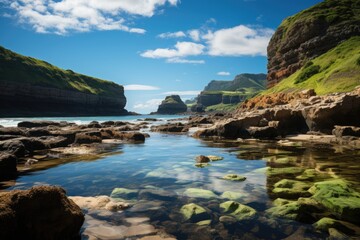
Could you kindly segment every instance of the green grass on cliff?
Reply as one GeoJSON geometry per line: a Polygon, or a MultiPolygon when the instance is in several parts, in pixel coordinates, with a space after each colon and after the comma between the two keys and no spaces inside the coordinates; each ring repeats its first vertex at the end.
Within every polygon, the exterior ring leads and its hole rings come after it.
{"type": "Polygon", "coordinates": [[[287,78],[284,79],[274,87],[261,93],[263,94],[281,92],[288,92],[313,88],[317,94],[326,94],[334,92],[345,92],[353,90],[356,86],[360,85],[360,35],[349,39],[322,55],[306,63],[303,68],[302,68],[287,78]]]}
{"type": "Polygon", "coordinates": [[[353,24],[360,21],[360,0],[325,0],[315,6],[300,12],[292,16],[285,19],[280,26],[281,28],[285,29],[283,37],[286,38],[287,31],[292,29],[298,25],[303,25],[303,22],[309,22],[321,19],[332,25],[342,24],[344,25],[349,24],[353,24]]]}
{"type": "Polygon", "coordinates": [[[103,80],[76,73],[70,70],[63,70],[46,62],[30,57],[20,55],[2,47],[0,47],[0,82],[16,84],[27,84],[46,87],[77,91],[99,95],[110,96],[108,97],[122,96],[123,92],[123,87],[113,82],[103,80]]]}
{"type": "Polygon", "coordinates": [[[213,105],[206,107],[205,111],[208,112],[231,112],[237,109],[237,108],[239,104],[226,104],[220,103],[222,104],[213,105]]]}
{"type": "Polygon", "coordinates": [[[247,89],[243,89],[243,91],[203,91],[202,94],[206,94],[210,95],[221,94],[224,96],[247,96],[258,92],[258,90],[253,88],[245,88],[247,89]]]}

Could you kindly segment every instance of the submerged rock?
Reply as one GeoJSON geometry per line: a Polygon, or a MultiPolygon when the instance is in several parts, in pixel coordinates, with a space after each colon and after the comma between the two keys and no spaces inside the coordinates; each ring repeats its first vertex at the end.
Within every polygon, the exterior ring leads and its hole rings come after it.
{"type": "Polygon", "coordinates": [[[196,204],[192,203],[191,203],[181,207],[180,212],[184,218],[185,221],[198,222],[206,220],[210,220],[210,216],[207,212],[206,209],[196,204]]]}
{"type": "Polygon", "coordinates": [[[291,199],[297,199],[300,197],[308,197],[312,195],[307,191],[311,186],[310,184],[304,182],[293,180],[286,179],[282,179],[274,185],[273,194],[277,196],[277,197],[291,199]]]}
{"type": "Polygon", "coordinates": [[[83,209],[94,210],[99,210],[118,211],[123,210],[127,208],[129,208],[130,204],[123,202],[118,202],[111,199],[110,197],[106,196],[88,197],[73,196],[68,198],[70,199],[76,203],[79,207],[83,209]]]}
{"type": "Polygon", "coordinates": [[[229,214],[234,217],[239,221],[248,220],[254,219],[257,213],[256,210],[250,207],[239,203],[234,201],[228,201],[221,204],[220,205],[220,206],[223,210],[225,213],[229,214]]]}
{"type": "Polygon", "coordinates": [[[350,184],[343,180],[339,179],[334,180],[319,182],[314,184],[314,186],[309,189],[309,192],[313,194],[312,198],[319,202],[340,219],[344,220],[358,224],[360,223],[360,193],[355,191],[350,184]]]}
{"type": "Polygon", "coordinates": [[[231,191],[226,191],[220,196],[225,199],[236,200],[240,200],[240,199],[245,197],[249,194],[247,194],[231,191]]]}
{"type": "Polygon", "coordinates": [[[329,231],[330,228],[334,228],[337,229],[346,234],[355,235],[360,236],[360,227],[350,223],[334,219],[328,217],[324,217],[320,219],[320,220],[313,224],[313,227],[317,230],[323,231],[324,232],[329,231]]]}
{"type": "Polygon", "coordinates": [[[206,199],[217,198],[218,196],[216,194],[209,190],[207,190],[196,188],[188,188],[184,193],[184,195],[193,198],[202,198],[206,199]]]}
{"type": "Polygon", "coordinates": [[[221,178],[225,180],[236,181],[245,181],[246,179],[246,177],[240,175],[234,174],[228,174],[223,177],[221,178]]]}
{"type": "Polygon", "coordinates": [[[0,239],[71,239],[76,238],[79,234],[80,229],[84,221],[84,216],[80,208],[72,201],[66,197],[64,189],[59,187],[47,186],[38,186],[25,191],[15,190],[8,192],[0,193],[0,223],[0,239]]]}
{"type": "Polygon", "coordinates": [[[211,160],[209,161],[219,161],[225,159],[223,157],[212,155],[211,155],[206,156],[211,160]]]}
{"type": "Polygon", "coordinates": [[[132,199],[137,197],[138,193],[138,190],[129,189],[125,188],[114,188],[110,196],[112,198],[132,199]]]}
{"type": "Polygon", "coordinates": [[[206,156],[202,155],[197,156],[195,159],[197,164],[198,163],[206,163],[210,162],[210,158],[206,156]]]}

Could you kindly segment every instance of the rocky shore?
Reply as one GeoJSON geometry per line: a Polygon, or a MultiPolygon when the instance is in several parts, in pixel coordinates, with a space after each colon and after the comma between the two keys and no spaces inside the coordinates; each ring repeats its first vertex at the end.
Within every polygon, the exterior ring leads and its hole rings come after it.
{"type": "Polygon", "coordinates": [[[85,125],[78,125],[74,123],[64,122],[42,121],[34,121],[32,122],[27,121],[18,123],[18,127],[0,127],[0,178],[1,180],[14,178],[17,174],[17,164],[29,166],[55,155],[57,159],[69,155],[93,154],[102,152],[113,144],[122,142],[143,143],[148,135],[138,132],[142,128],[147,128],[147,122],[132,123],[117,121],[110,121],[99,123],[95,121],[85,125]]]}

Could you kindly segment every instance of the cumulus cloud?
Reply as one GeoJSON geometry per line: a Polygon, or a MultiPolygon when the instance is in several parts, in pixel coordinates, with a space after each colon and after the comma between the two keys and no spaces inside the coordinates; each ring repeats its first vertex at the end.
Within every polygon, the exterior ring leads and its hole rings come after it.
{"type": "Polygon", "coordinates": [[[232,28],[221,29],[214,32],[208,32],[204,37],[208,46],[208,54],[212,56],[266,56],[267,53],[266,49],[271,37],[274,32],[272,29],[266,28],[253,28],[244,25],[240,25],[232,28]]]}
{"type": "Polygon", "coordinates": [[[134,109],[152,109],[156,108],[159,104],[160,105],[163,99],[152,99],[150,100],[149,100],[143,103],[138,103],[133,106],[134,109]]]}
{"type": "Polygon", "coordinates": [[[176,32],[170,32],[159,34],[158,37],[163,38],[177,38],[186,37],[186,34],[184,32],[180,31],[176,32]]]}
{"type": "Polygon", "coordinates": [[[146,91],[157,90],[161,89],[159,87],[146,85],[130,84],[132,85],[126,85],[124,86],[124,90],[137,91],[146,91]]]}
{"type": "Polygon", "coordinates": [[[119,1],[111,0],[25,0],[2,0],[1,2],[14,11],[13,14],[21,24],[29,24],[36,32],[45,33],[66,34],[69,32],[84,32],[94,30],[119,30],[134,33],[138,33],[142,34],[146,32],[145,29],[129,27],[126,20],[127,17],[132,16],[151,17],[155,14],[157,9],[166,5],[176,6],[180,0],[123,0],[119,1]]]}
{"type": "Polygon", "coordinates": [[[217,75],[222,76],[229,76],[230,74],[230,72],[220,71],[222,72],[218,72],[217,75]]]}
{"type": "Polygon", "coordinates": [[[200,31],[196,29],[195,29],[188,31],[189,35],[192,40],[197,42],[200,41],[200,31]]]}

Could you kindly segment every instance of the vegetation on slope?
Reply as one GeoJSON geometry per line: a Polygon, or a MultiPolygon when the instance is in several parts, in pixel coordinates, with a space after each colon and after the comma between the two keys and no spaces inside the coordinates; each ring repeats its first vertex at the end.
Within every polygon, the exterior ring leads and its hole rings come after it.
{"type": "Polygon", "coordinates": [[[219,103],[221,104],[212,105],[205,108],[205,111],[208,112],[231,112],[236,110],[239,104],[227,104],[219,103]]]}
{"type": "Polygon", "coordinates": [[[20,55],[2,47],[0,47],[0,82],[6,83],[27,84],[46,87],[77,91],[99,95],[103,95],[111,97],[122,96],[123,94],[123,87],[113,82],[103,80],[91,77],[76,73],[70,70],[64,70],[43,61],[30,57],[20,55]]]}
{"type": "Polygon", "coordinates": [[[265,89],[266,79],[266,75],[264,74],[241,74],[236,76],[234,80],[230,81],[222,81],[214,80],[209,83],[205,88],[204,91],[238,91],[245,92],[249,89],[253,89],[260,90],[265,89]]]}
{"type": "Polygon", "coordinates": [[[335,92],[345,92],[353,90],[356,86],[360,85],[360,35],[349,39],[322,55],[308,62],[299,70],[287,78],[286,78],[272,88],[265,91],[261,94],[281,92],[289,92],[313,88],[317,94],[325,94],[335,92]]]}

